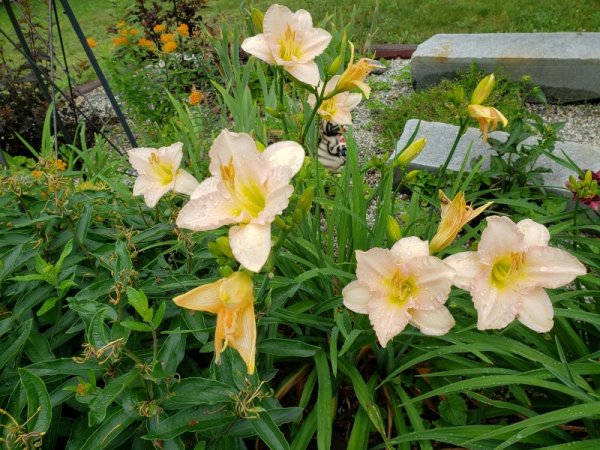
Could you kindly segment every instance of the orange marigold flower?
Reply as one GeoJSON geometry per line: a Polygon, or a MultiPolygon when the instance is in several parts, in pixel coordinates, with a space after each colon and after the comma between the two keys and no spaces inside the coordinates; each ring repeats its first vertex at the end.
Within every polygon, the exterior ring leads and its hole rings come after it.
{"type": "Polygon", "coordinates": [[[196,105],[202,101],[204,97],[204,94],[200,91],[199,91],[194,88],[190,94],[189,97],[189,102],[192,106],[196,105]]]}
{"type": "Polygon", "coordinates": [[[124,26],[125,26],[125,21],[121,21],[116,24],[116,28],[120,28],[124,26]]]}
{"type": "Polygon", "coordinates": [[[173,42],[175,39],[175,35],[172,33],[165,33],[160,35],[160,41],[163,43],[173,42]]]}
{"type": "Polygon", "coordinates": [[[168,53],[170,53],[176,50],[177,48],[177,44],[173,41],[169,41],[165,43],[164,44],[162,47],[163,52],[168,53]]]}
{"type": "Polygon", "coordinates": [[[139,30],[134,28],[130,28],[132,29],[129,29],[129,35],[134,36],[138,35],[139,34],[139,30]]]}
{"type": "Polygon", "coordinates": [[[153,31],[156,33],[161,33],[165,31],[166,30],[166,26],[163,24],[158,24],[154,26],[153,31]]]}
{"type": "Polygon", "coordinates": [[[95,48],[97,43],[97,41],[92,37],[87,37],[86,40],[87,43],[90,48],[95,48]]]}
{"type": "Polygon", "coordinates": [[[120,36],[127,37],[129,33],[129,29],[128,28],[124,28],[120,30],[119,31],[120,36]]]}
{"type": "Polygon", "coordinates": [[[177,33],[181,36],[189,36],[189,27],[187,24],[183,23],[177,27],[177,33]]]}
{"type": "Polygon", "coordinates": [[[122,45],[126,45],[128,44],[128,40],[126,37],[120,36],[116,36],[118,37],[113,38],[113,45],[114,47],[118,47],[122,45]]]}
{"type": "Polygon", "coordinates": [[[155,50],[155,46],[154,42],[148,39],[144,38],[140,38],[137,44],[140,48],[144,48],[150,51],[154,51],[155,50]]]}

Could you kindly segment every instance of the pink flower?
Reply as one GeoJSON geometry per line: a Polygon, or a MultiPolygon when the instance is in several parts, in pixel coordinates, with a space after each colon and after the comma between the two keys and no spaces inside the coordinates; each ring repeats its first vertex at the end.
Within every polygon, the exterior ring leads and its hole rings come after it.
{"type": "Polygon", "coordinates": [[[477,329],[499,329],[508,325],[516,318],[527,327],[538,332],[547,332],[552,328],[554,315],[552,303],[544,288],[556,288],[569,284],[575,277],[586,274],[586,268],[574,257],[565,251],[547,246],[550,236],[547,228],[529,219],[515,223],[507,217],[493,216],[487,219],[488,225],[482,235],[477,252],[463,252],[448,257],[444,261],[456,270],[455,285],[470,292],[478,315],[477,329]]]}
{"type": "Polygon", "coordinates": [[[245,39],[241,46],[243,50],[269,64],[281,66],[296,79],[302,82],[313,86],[317,85],[320,79],[319,70],[314,58],[322,53],[329,44],[331,37],[330,33],[320,28],[313,28],[312,19],[309,13],[302,9],[293,13],[285,6],[274,4],[265,13],[263,23],[263,32],[255,36],[245,39]]]}
{"type": "Polygon", "coordinates": [[[454,274],[453,269],[436,257],[430,256],[428,243],[416,237],[408,237],[400,240],[389,250],[381,248],[374,248],[365,252],[357,251],[357,280],[350,283],[343,289],[343,303],[349,310],[368,315],[381,345],[385,347],[390,339],[402,332],[409,322],[423,333],[429,335],[442,335],[448,332],[455,322],[448,309],[444,306],[449,294],[454,274]]]}

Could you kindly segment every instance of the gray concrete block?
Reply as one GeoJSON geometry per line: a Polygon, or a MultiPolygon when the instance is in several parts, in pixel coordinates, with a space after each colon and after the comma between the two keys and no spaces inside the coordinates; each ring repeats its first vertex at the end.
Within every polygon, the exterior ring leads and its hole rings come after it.
{"type": "MultiPolygon", "coordinates": [[[[435,172],[443,165],[451,149],[458,132],[459,127],[445,123],[421,121],[412,118],[407,123],[394,151],[390,159],[394,158],[405,147],[418,126],[416,138],[427,137],[427,144],[421,153],[409,165],[410,169],[423,169],[435,172]]],[[[481,168],[488,168],[490,157],[493,153],[489,145],[482,142],[479,128],[468,128],[466,132],[461,138],[454,154],[448,166],[449,171],[459,171],[468,153],[468,160],[465,167],[470,168],[470,159],[479,156],[485,157],[481,168]]],[[[582,169],[600,170],[600,147],[587,144],[557,141],[553,155],[563,156],[563,152],[577,164],[582,169]]],[[[542,154],[535,166],[550,168],[552,172],[543,174],[544,185],[551,191],[566,195],[572,195],[565,189],[565,183],[570,175],[578,174],[542,154]]],[[[489,134],[490,137],[503,141],[509,136],[506,132],[496,131],[489,134]]],[[[533,145],[538,141],[534,136],[523,141],[523,145],[533,145]]]]}
{"type": "Polygon", "coordinates": [[[418,46],[412,57],[411,68],[415,89],[421,89],[437,84],[444,78],[452,78],[458,70],[468,69],[473,60],[486,72],[491,72],[500,66],[504,68],[505,73],[513,79],[518,80],[524,75],[530,75],[533,82],[541,87],[550,102],[563,103],[596,99],[600,98],[600,32],[560,32],[558,33],[500,33],[478,34],[438,34],[418,46]]]}

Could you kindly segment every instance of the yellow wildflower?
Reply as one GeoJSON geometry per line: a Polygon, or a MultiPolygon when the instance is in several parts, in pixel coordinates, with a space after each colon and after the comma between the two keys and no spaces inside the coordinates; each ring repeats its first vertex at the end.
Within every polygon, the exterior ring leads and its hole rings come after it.
{"type": "Polygon", "coordinates": [[[31,176],[35,179],[38,179],[42,177],[43,176],[43,172],[39,170],[34,170],[31,172],[31,176]]]}
{"type": "Polygon", "coordinates": [[[170,53],[176,50],[177,49],[177,45],[174,41],[170,41],[165,43],[164,44],[162,47],[163,52],[166,53],[170,53]]]}
{"type": "Polygon", "coordinates": [[[64,161],[60,159],[56,159],[54,163],[55,168],[59,171],[63,171],[66,169],[67,165],[68,164],[64,161]]]}
{"type": "Polygon", "coordinates": [[[87,43],[90,48],[95,48],[97,43],[97,42],[94,38],[90,37],[87,37],[86,40],[87,43]]]}
{"type": "Polygon", "coordinates": [[[116,28],[121,28],[126,25],[125,21],[119,21],[116,25],[115,24],[116,28]]]}

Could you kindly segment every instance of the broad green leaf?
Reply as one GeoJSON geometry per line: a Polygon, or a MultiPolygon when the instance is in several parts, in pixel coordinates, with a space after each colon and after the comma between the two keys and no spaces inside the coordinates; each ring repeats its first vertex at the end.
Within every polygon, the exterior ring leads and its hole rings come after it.
{"type": "Polygon", "coordinates": [[[102,348],[109,343],[108,337],[110,332],[104,321],[106,314],[106,308],[101,308],[93,316],[88,326],[86,334],[86,338],[89,344],[90,344],[96,349],[102,348]]]}
{"type": "Polygon", "coordinates": [[[74,361],[72,358],[61,358],[55,360],[40,362],[27,366],[27,369],[31,372],[42,377],[46,376],[65,375],[86,377],[92,370],[95,374],[99,374],[103,369],[96,360],[91,360],[79,363],[74,361]]]}
{"type": "Polygon", "coordinates": [[[73,247],[73,241],[71,238],[65,245],[57,262],[54,267],[54,273],[57,280],[62,269],[62,265],[64,264],[65,259],[69,256],[72,251],[73,247]]]}
{"type": "MultiPolygon", "coordinates": [[[[272,408],[268,410],[269,414],[274,422],[278,425],[280,425],[294,421],[301,417],[303,412],[303,408],[295,407],[291,407],[287,408],[272,408]]],[[[238,437],[249,437],[255,434],[251,424],[251,420],[240,418],[231,427],[228,432],[228,435],[238,437]]]]}
{"type": "Polygon", "coordinates": [[[19,368],[18,370],[21,383],[25,391],[28,409],[28,423],[27,428],[29,432],[45,433],[49,429],[52,419],[52,408],[49,395],[46,387],[41,378],[24,368],[19,368]]]}
{"type": "Polygon", "coordinates": [[[111,442],[123,432],[136,420],[135,416],[129,413],[122,408],[118,407],[113,409],[99,426],[91,430],[83,436],[82,442],[75,442],[69,441],[67,450],[101,450],[110,447],[111,442]]]}
{"type": "Polygon", "coordinates": [[[163,439],[171,439],[186,432],[200,432],[227,425],[235,420],[235,416],[231,412],[227,411],[227,405],[221,404],[198,406],[186,409],[166,418],[162,418],[158,425],[143,438],[148,440],[163,439]]]}
{"type": "Polygon", "coordinates": [[[128,301],[134,308],[142,318],[145,322],[150,323],[152,319],[153,314],[153,310],[149,309],[149,305],[148,300],[146,296],[143,291],[139,290],[139,291],[131,287],[127,287],[127,291],[128,301]]]}
{"type": "Polygon", "coordinates": [[[463,398],[456,394],[448,394],[439,404],[439,412],[443,420],[453,425],[465,425],[467,421],[467,406],[463,398]]]}
{"type": "Polygon", "coordinates": [[[156,329],[158,329],[164,317],[167,303],[163,301],[159,305],[153,318],[152,319],[152,327],[156,329]]]}
{"type": "Polygon", "coordinates": [[[268,447],[272,450],[285,450],[290,448],[289,444],[285,438],[284,434],[281,431],[268,412],[269,411],[263,411],[257,419],[251,419],[250,423],[255,432],[268,447]]]}
{"type": "MultiPolygon", "coordinates": [[[[187,334],[175,333],[167,336],[159,350],[157,363],[154,368],[153,374],[159,378],[173,375],[177,370],[178,365],[182,361],[185,354],[186,339],[187,334]]],[[[174,331],[179,331],[179,327],[177,327],[174,331]]]]}
{"type": "Polygon", "coordinates": [[[139,322],[134,321],[136,320],[125,320],[120,322],[121,326],[135,331],[146,332],[152,332],[152,327],[149,325],[145,323],[139,322]]]}
{"type": "Polygon", "coordinates": [[[306,343],[301,340],[293,340],[277,338],[263,340],[258,346],[258,353],[265,353],[277,356],[290,357],[313,357],[321,348],[306,343]]]}
{"type": "Polygon", "coordinates": [[[168,399],[160,405],[165,409],[183,409],[202,404],[211,404],[232,402],[235,391],[228,385],[219,381],[205,378],[195,377],[184,379],[173,387],[170,392],[168,399]]]}
{"type": "Polygon", "coordinates": [[[110,381],[108,385],[102,389],[94,399],[89,403],[88,420],[88,425],[91,427],[101,423],[106,417],[106,411],[112,402],[114,402],[124,389],[140,374],[135,370],[130,370],[130,371],[110,381]]]}
{"type": "Polygon", "coordinates": [[[36,313],[37,317],[41,316],[52,309],[56,304],[58,302],[59,298],[55,296],[45,301],[36,313]]]}
{"type": "Polygon", "coordinates": [[[29,320],[20,325],[13,335],[10,335],[0,342],[0,346],[3,350],[0,353],[0,369],[2,369],[10,359],[16,355],[24,346],[31,332],[33,320],[29,318],[29,320]]]}

